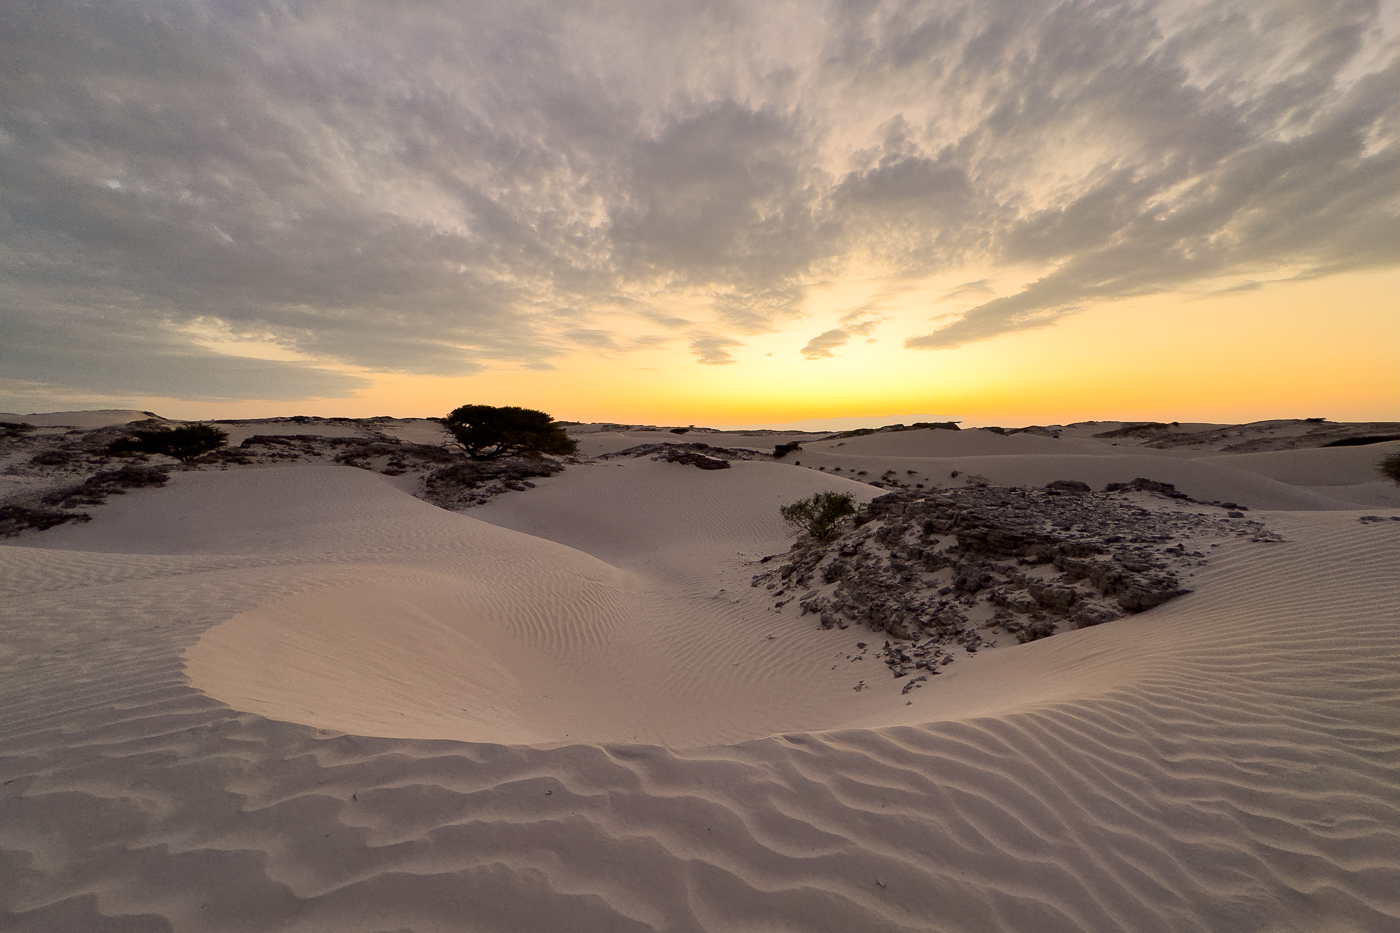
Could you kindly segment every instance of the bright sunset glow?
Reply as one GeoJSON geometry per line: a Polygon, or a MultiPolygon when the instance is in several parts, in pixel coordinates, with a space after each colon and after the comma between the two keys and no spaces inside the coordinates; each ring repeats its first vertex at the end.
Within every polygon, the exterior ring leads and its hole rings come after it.
{"type": "Polygon", "coordinates": [[[9,18],[0,145],[0,411],[138,407],[173,417],[440,415],[461,403],[523,404],[568,420],[725,426],[920,413],[982,425],[1097,418],[1238,421],[1277,417],[1400,419],[1400,199],[1397,195],[1397,19],[1387,4],[1128,3],[644,4],[572,5],[295,3],[243,6],[146,1],[120,5],[43,4],[9,18]]]}

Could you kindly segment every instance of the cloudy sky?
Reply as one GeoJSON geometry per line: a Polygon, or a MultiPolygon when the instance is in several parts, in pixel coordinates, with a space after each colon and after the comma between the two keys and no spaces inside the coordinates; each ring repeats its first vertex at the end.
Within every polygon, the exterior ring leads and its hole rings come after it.
{"type": "Polygon", "coordinates": [[[437,414],[463,403],[527,404],[567,418],[718,424],[898,412],[997,417],[1400,417],[1399,0],[784,2],[322,2],[235,0],[15,0],[0,34],[0,410],[138,406],[173,415],[437,414]]]}

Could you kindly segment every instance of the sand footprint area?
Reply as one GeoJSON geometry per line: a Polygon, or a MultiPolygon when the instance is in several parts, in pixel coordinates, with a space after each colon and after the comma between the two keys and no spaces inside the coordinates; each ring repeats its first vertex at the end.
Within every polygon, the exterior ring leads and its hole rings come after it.
{"type": "MultiPolygon", "coordinates": [[[[789,546],[773,503],[836,487],[867,501],[881,490],[805,467],[745,461],[712,473],[645,459],[586,464],[464,514],[441,511],[367,471],[320,465],[190,473],[108,503],[92,520],[0,546],[0,929],[27,930],[1391,930],[1400,922],[1400,612],[1396,599],[1400,522],[1367,520],[1341,496],[1322,503],[1315,472],[1260,456],[1256,473],[1208,462],[1176,468],[1255,493],[1257,514],[1283,542],[1230,542],[1192,580],[1193,593],[1144,614],[1024,645],[985,651],[908,698],[884,668],[856,673],[846,657],[861,631],[826,631],[748,586],[756,559],[789,546]]],[[[886,436],[819,455],[934,463],[964,456],[1037,482],[1041,470],[1105,470],[1103,452],[900,450],[886,436]]]]}

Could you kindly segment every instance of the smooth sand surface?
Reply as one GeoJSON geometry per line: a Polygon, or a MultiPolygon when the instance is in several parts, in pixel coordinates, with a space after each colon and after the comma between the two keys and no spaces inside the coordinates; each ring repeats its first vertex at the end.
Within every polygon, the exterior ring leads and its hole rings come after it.
{"type": "Polygon", "coordinates": [[[1400,522],[1354,509],[1344,498],[1369,481],[1348,449],[1196,459],[1092,448],[1099,442],[910,431],[711,472],[642,458],[582,465],[460,515],[436,510],[368,471],[321,465],[178,473],[168,488],[134,491],[94,511],[94,519],[0,545],[0,929],[30,931],[264,930],[413,931],[1394,931],[1400,918],[1400,522]],[[882,665],[856,671],[854,642],[885,637],[862,629],[826,631],[747,586],[757,558],[788,547],[775,506],[822,488],[879,495],[848,475],[887,463],[931,477],[950,463],[1008,483],[1084,476],[1170,480],[1195,497],[1244,501],[1285,543],[1229,542],[1189,581],[1195,592],[1142,615],[963,660],[910,699],[882,665]]]}
{"type": "Polygon", "coordinates": [[[1059,479],[1078,480],[1100,490],[1109,482],[1124,482],[1139,476],[1173,484],[1182,492],[1197,499],[1239,502],[1253,509],[1323,510],[1356,508],[1356,502],[1317,487],[1340,487],[1376,479],[1374,467],[1392,444],[1231,456],[1183,456],[1180,451],[1157,452],[1135,447],[1118,448],[1097,440],[1019,435],[1004,437],[985,431],[920,431],[811,442],[790,456],[794,464],[831,471],[840,466],[844,477],[863,470],[862,480],[876,479],[891,469],[901,482],[922,482],[933,488],[961,484],[969,474],[979,475],[998,485],[1041,485],[1059,479]]]}
{"type": "Polygon", "coordinates": [[[57,428],[90,429],[144,420],[151,417],[150,413],[134,410],[117,409],[115,410],[75,411],[22,414],[0,412],[0,421],[31,424],[37,428],[57,428]]]}

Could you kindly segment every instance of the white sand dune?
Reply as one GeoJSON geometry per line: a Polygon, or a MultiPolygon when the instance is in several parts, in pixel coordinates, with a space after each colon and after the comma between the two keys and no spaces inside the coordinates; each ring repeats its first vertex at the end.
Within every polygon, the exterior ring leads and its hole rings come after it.
{"type": "Polygon", "coordinates": [[[661,443],[699,443],[728,448],[745,448],[770,454],[776,445],[794,441],[804,442],[813,439],[811,434],[757,434],[700,432],[677,435],[666,431],[648,430],[611,430],[574,432],[570,433],[578,443],[580,455],[596,457],[638,446],[661,443]]]}
{"type": "Polygon", "coordinates": [[[27,931],[283,930],[548,931],[562,930],[1393,931],[1400,922],[1400,521],[1367,522],[1319,489],[1353,490],[1370,481],[1347,449],[1212,459],[1097,450],[1071,438],[938,439],[916,432],[851,439],[841,448],[801,451],[802,464],[745,462],[712,473],[644,459],[580,466],[462,515],[435,510],[368,472],[327,465],[177,474],[169,488],[132,492],[95,511],[93,521],[0,545],[0,929],[27,931]],[[787,546],[775,505],[829,487],[872,497],[880,490],[811,468],[821,456],[848,472],[897,461],[929,477],[949,463],[1005,481],[1149,475],[1201,498],[1245,501],[1286,543],[1230,542],[1192,582],[1195,593],[1133,618],[963,660],[908,700],[887,672],[845,660],[865,631],[825,631],[749,589],[749,561],[787,546]]]}
{"type": "Polygon", "coordinates": [[[1195,451],[1156,452],[1137,448],[1118,448],[1094,439],[1052,438],[1024,434],[1004,437],[985,431],[919,431],[807,443],[792,459],[807,468],[865,470],[865,479],[874,479],[891,469],[901,481],[924,482],[936,487],[962,484],[967,474],[977,474],[1002,485],[1039,485],[1059,479],[1079,480],[1096,488],[1141,477],[1174,484],[1187,495],[1204,500],[1235,501],[1255,509],[1300,510],[1354,509],[1360,504],[1388,504],[1383,494],[1377,502],[1375,465],[1400,442],[1348,448],[1308,449],[1254,454],[1201,456],[1195,451]],[[1365,486],[1369,491],[1360,503],[1342,487],[1365,486]]]}
{"type": "Polygon", "coordinates": [[[27,423],[39,428],[56,428],[89,429],[144,420],[151,417],[151,413],[136,410],[115,409],[107,410],[74,411],[24,414],[0,412],[0,421],[16,423],[27,423]]]}

